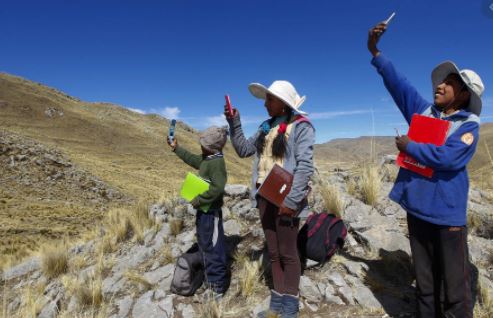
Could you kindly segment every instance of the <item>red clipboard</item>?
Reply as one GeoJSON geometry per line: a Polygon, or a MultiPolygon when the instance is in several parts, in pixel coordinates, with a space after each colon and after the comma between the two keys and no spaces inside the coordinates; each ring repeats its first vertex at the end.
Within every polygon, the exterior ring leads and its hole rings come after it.
{"type": "MultiPolygon", "coordinates": [[[[451,125],[449,121],[439,119],[416,114],[414,114],[412,118],[408,134],[409,139],[415,142],[433,144],[437,146],[442,146],[445,142],[449,130],[451,125]]],[[[407,169],[429,178],[433,177],[434,170],[418,162],[412,157],[404,152],[400,152],[395,163],[403,168],[407,169]]]]}

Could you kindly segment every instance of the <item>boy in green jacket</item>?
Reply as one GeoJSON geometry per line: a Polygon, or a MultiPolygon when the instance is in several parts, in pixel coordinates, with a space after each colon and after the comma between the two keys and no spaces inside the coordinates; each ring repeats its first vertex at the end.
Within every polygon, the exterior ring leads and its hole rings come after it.
{"type": "Polygon", "coordinates": [[[223,226],[222,213],[223,198],[224,190],[227,179],[227,174],[222,151],[227,139],[227,129],[213,126],[201,133],[199,141],[202,149],[202,155],[194,155],[178,145],[177,139],[168,140],[168,144],[178,157],[182,159],[187,164],[199,170],[199,176],[210,182],[209,189],[196,197],[191,201],[191,205],[196,209],[196,229],[198,244],[203,254],[206,275],[208,284],[215,294],[215,298],[221,298],[227,288],[227,267],[224,232],[223,226]],[[211,204],[207,212],[202,211],[199,207],[211,204]]]}

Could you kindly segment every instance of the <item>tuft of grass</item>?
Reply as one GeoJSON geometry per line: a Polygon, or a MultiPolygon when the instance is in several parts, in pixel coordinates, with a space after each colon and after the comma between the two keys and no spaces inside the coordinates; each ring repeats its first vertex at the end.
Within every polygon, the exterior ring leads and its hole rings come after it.
{"type": "Polygon", "coordinates": [[[249,261],[248,258],[240,258],[241,262],[239,265],[240,270],[239,277],[239,285],[241,296],[249,298],[261,289],[261,279],[262,275],[261,270],[261,265],[259,261],[249,261]]]}
{"type": "Polygon", "coordinates": [[[171,244],[167,244],[167,242],[164,246],[162,256],[163,254],[163,265],[166,265],[174,262],[175,260],[172,254],[171,244]]]}
{"type": "Polygon", "coordinates": [[[172,236],[176,236],[181,233],[184,223],[183,225],[183,220],[184,219],[172,217],[174,218],[170,218],[168,222],[170,227],[170,232],[172,236]]]}
{"type": "Polygon", "coordinates": [[[135,238],[139,243],[143,243],[144,239],[144,234],[145,230],[154,226],[155,222],[149,216],[149,204],[146,202],[139,202],[136,207],[133,211],[129,216],[129,221],[135,238]]]}
{"type": "Polygon", "coordinates": [[[110,209],[106,216],[105,223],[105,228],[108,233],[108,235],[118,242],[122,242],[129,238],[131,231],[131,225],[129,217],[128,218],[129,213],[127,210],[121,209],[117,209],[113,208],[115,209],[110,209]]]}
{"type": "Polygon", "coordinates": [[[125,279],[126,278],[132,283],[143,288],[144,291],[147,291],[153,288],[155,286],[149,282],[141,275],[135,271],[130,270],[125,273],[124,274],[125,279]]]}
{"type": "Polygon", "coordinates": [[[346,183],[346,190],[348,194],[354,197],[357,193],[357,185],[353,178],[349,178],[346,183]]]}
{"type": "Polygon", "coordinates": [[[361,181],[361,190],[360,188],[362,198],[365,203],[372,206],[376,206],[378,203],[378,198],[379,194],[382,184],[381,178],[379,174],[378,167],[374,165],[368,165],[364,167],[362,176],[361,181]]]}
{"type": "Polygon", "coordinates": [[[37,317],[41,310],[43,305],[43,297],[30,287],[26,287],[23,291],[21,305],[17,313],[17,317],[37,317]]]}
{"type": "Polygon", "coordinates": [[[474,317],[479,318],[488,318],[493,317],[493,300],[490,296],[488,288],[484,287],[479,279],[477,287],[477,294],[478,302],[474,308],[474,317]]]}
{"type": "Polygon", "coordinates": [[[87,267],[88,263],[86,258],[82,256],[75,256],[69,260],[69,267],[71,271],[77,273],[82,269],[86,267],[87,267]]]}
{"type": "Polygon", "coordinates": [[[342,199],[340,191],[336,185],[332,185],[324,182],[321,186],[321,190],[322,197],[324,201],[324,207],[329,213],[333,213],[340,217],[341,217],[344,209],[344,203],[342,199]]]}
{"type": "Polygon", "coordinates": [[[41,250],[41,264],[42,270],[45,276],[50,279],[58,276],[67,272],[69,263],[69,255],[67,247],[64,243],[62,246],[58,246],[48,245],[44,246],[41,250]]]}
{"type": "Polygon", "coordinates": [[[103,303],[102,282],[100,275],[94,275],[96,276],[89,277],[85,280],[81,280],[76,278],[63,277],[62,282],[69,295],[74,297],[77,301],[79,307],[83,309],[92,308],[98,308],[103,303]]]}

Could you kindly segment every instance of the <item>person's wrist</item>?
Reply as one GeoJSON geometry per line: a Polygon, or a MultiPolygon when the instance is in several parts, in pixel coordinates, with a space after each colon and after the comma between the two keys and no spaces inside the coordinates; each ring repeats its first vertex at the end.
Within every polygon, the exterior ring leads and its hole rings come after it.
{"type": "Polygon", "coordinates": [[[374,58],[379,56],[381,52],[377,49],[373,49],[372,51],[371,49],[371,53],[374,58]]]}

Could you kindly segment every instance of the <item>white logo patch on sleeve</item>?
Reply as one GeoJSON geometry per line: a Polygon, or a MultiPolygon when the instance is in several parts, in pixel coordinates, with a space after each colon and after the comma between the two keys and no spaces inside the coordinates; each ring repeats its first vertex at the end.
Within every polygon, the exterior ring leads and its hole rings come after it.
{"type": "Polygon", "coordinates": [[[474,137],[472,133],[469,132],[464,134],[461,137],[461,141],[467,145],[471,145],[474,141],[474,137]]]}

